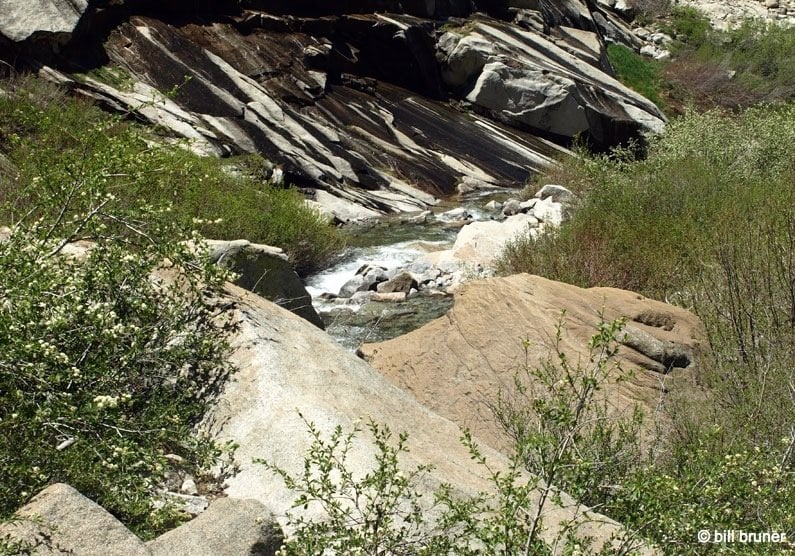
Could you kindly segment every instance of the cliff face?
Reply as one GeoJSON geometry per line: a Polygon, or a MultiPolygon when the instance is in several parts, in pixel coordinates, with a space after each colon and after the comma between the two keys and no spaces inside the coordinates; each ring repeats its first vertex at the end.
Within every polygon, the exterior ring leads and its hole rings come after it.
{"type": "Polygon", "coordinates": [[[204,2],[76,2],[39,0],[36,12],[19,0],[4,0],[0,23],[0,54],[10,63],[41,69],[52,78],[117,110],[135,109],[140,116],[192,141],[192,149],[205,154],[262,153],[286,179],[322,200],[332,193],[341,213],[355,205],[377,212],[414,211],[456,191],[518,185],[551,161],[575,135],[604,147],[662,127],[665,119],[653,104],[614,81],[604,54],[605,39],[626,36],[621,19],[587,1],[492,0],[475,4],[462,0],[309,2],[251,1],[238,5],[204,2]],[[110,64],[120,68],[116,80],[74,76],[110,64]],[[169,99],[161,94],[176,91],[169,99]]]}

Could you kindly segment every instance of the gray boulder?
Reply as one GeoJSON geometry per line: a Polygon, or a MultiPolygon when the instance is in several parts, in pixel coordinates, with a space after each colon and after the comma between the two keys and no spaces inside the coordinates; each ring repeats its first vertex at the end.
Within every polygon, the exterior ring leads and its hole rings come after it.
{"type": "MultiPolygon", "coordinates": [[[[421,464],[433,466],[417,485],[425,495],[421,502],[430,506],[433,490],[441,483],[453,484],[455,495],[465,496],[493,489],[488,472],[471,459],[469,452],[460,442],[461,432],[458,426],[421,405],[413,395],[393,385],[379,372],[335,342],[328,335],[262,299],[230,286],[229,292],[247,307],[230,342],[234,351],[231,360],[239,370],[214,408],[210,419],[224,424],[219,437],[221,441],[231,440],[239,445],[235,458],[240,462],[240,471],[226,482],[228,497],[254,498],[265,504],[278,517],[293,509],[296,493],[288,488],[281,478],[252,460],[259,458],[281,467],[293,476],[304,471],[304,456],[311,447],[313,440],[303,419],[314,423],[324,438],[338,426],[346,432],[362,419],[388,425],[392,431],[410,431],[406,452],[400,459],[406,470],[421,464]]],[[[550,539],[560,533],[592,538],[597,551],[607,543],[621,543],[622,529],[609,519],[580,506],[564,493],[557,494],[545,505],[543,538],[550,539]]],[[[378,448],[363,434],[353,442],[345,465],[357,478],[372,470],[378,448]]],[[[480,444],[483,454],[496,469],[504,470],[507,460],[486,444],[480,444]]],[[[467,384],[465,377],[459,380],[452,374],[443,376],[430,372],[439,385],[467,384]]],[[[311,505],[300,513],[307,520],[323,516],[317,505],[311,505]]],[[[529,504],[534,505],[539,498],[535,494],[529,504]]],[[[286,535],[293,532],[283,523],[286,535]]],[[[638,549],[639,553],[653,553],[649,550],[638,549]]],[[[425,354],[433,358],[432,349],[425,354]]]]}
{"type": "Polygon", "coordinates": [[[88,0],[0,0],[0,34],[13,42],[20,42],[35,36],[43,36],[57,37],[59,42],[65,43],[70,37],[88,6],[88,0]]]}
{"type": "Polygon", "coordinates": [[[387,293],[400,292],[408,294],[412,288],[417,288],[418,286],[417,282],[411,274],[407,272],[402,272],[389,280],[378,284],[377,289],[377,293],[387,293]]]}
{"type": "Polygon", "coordinates": [[[564,137],[573,137],[586,132],[599,143],[612,144],[622,135],[633,131],[660,132],[666,119],[653,103],[627,88],[602,70],[598,63],[604,53],[598,50],[599,41],[584,40],[594,34],[571,29],[569,37],[558,44],[551,38],[532,31],[517,30],[495,21],[480,20],[467,34],[447,32],[438,39],[437,48],[444,82],[451,87],[465,90],[466,100],[488,111],[497,118],[515,125],[536,129],[564,137]]]}
{"type": "Polygon", "coordinates": [[[234,283],[282,306],[322,329],[324,328],[324,323],[313,307],[310,296],[288,259],[281,249],[265,245],[252,243],[246,240],[223,241],[219,240],[208,240],[207,242],[211,249],[210,258],[214,263],[223,264],[239,275],[234,283]]]}
{"type": "Polygon", "coordinates": [[[542,187],[533,197],[543,200],[550,198],[553,202],[560,203],[567,203],[572,201],[574,197],[573,193],[568,189],[560,185],[548,184],[542,187]]]}
{"type": "Polygon", "coordinates": [[[688,346],[659,338],[646,331],[634,326],[627,326],[621,339],[622,344],[642,354],[653,361],[645,366],[650,370],[666,374],[677,368],[688,368],[694,360],[693,352],[688,346]]]}
{"type": "Polygon", "coordinates": [[[517,199],[509,199],[503,204],[502,209],[502,216],[511,216],[522,212],[521,202],[517,199]]]}
{"type": "Polygon", "coordinates": [[[588,129],[588,121],[585,111],[580,108],[574,93],[576,86],[574,80],[558,75],[551,75],[539,67],[514,68],[501,61],[494,61],[485,65],[474,87],[467,97],[469,101],[488,109],[498,111],[514,121],[563,136],[571,137],[588,129]]]}
{"type": "Polygon", "coordinates": [[[342,286],[339,293],[339,297],[351,297],[358,292],[375,291],[379,283],[387,281],[389,277],[385,268],[374,265],[365,265],[358,269],[355,275],[342,286]]]}
{"type": "Polygon", "coordinates": [[[39,555],[73,554],[83,556],[150,556],[151,552],[142,541],[107,511],[68,485],[59,483],[47,487],[15,514],[21,520],[0,525],[0,537],[8,536],[11,540],[29,543],[36,547],[31,553],[39,555]]]}
{"type": "Polygon", "coordinates": [[[219,498],[213,501],[205,512],[193,520],[147,543],[149,549],[154,556],[173,556],[177,555],[208,556],[226,555],[231,556],[273,556],[283,543],[283,534],[273,515],[260,502],[250,499],[219,498]]]}

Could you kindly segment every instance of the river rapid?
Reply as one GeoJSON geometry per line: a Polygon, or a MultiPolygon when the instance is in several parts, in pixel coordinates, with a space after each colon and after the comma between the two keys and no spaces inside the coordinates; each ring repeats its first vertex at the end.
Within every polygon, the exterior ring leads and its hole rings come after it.
{"type": "Polygon", "coordinates": [[[471,222],[495,218],[495,212],[484,207],[489,201],[503,199],[507,196],[503,193],[469,198],[456,203],[444,202],[424,213],[387,216],[375,221],[345,226],[345,232],[348,236],[348,246],[342,257],[329,268],[307,277],[306,284],[315,308],[325,322],[327,332],[349,350],[354,351],[363,343],[383,341],[409,332],[446,313],[452,305],[452,297],[443,287],[435,288],[432,281],[418,291],[412,291],[403,302],[384,302],[371,300],[370,295],[358,292],[351,297],[339,297],[340,290],[364,268],[380,268],[390,278],[406,270],[415,276],[427,271],[429,265],[422,262],[423,255],[451,248],[461,227],[471,222]]]}

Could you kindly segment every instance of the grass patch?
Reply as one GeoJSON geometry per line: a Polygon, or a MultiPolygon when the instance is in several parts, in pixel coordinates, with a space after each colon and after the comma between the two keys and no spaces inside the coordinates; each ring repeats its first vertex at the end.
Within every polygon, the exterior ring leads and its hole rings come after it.
{"type": "Polygon", "coordinates": [[[661,64],[643,57],[623,45],[610,43],[607,47],[607,55],[619,79],[626,85],[655,103],[658,107],[663,108],[664,105],[660,96],[663,85],[661,77],[661,64]]]}
{"type": "Polygon", "coordinates": [[[68,97],[66,93],[36,79],[28,79],[13,86],[10,95],[0,98],[0,149],[19,170],[19,185],[36,180],[43,183],[44,198],[33,198],[13,188],[3,194],[10,203],[0,214],[0,221],[11,222],[32,209],[38,215],[46,214],[53,207],[47,195],[57,193],[77,175],[89,176],[127,205],[170,204],[170,219],[199,230],[208,237],[223,239],[243,238],[285,248],[298,272],[305,274],[326,264],[342,247],[342,238],[323,216],[306,206],[296,190],[273,186],[258,175],[256,156],[226,160],[199,157],[182,148],[155,144],[145,129],[110,116],[90,104],[68,97]]]}

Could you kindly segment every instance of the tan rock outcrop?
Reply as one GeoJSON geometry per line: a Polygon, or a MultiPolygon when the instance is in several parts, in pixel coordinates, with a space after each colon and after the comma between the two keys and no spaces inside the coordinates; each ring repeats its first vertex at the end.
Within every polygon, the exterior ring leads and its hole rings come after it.
{"type": "MultiPolygon", "coordinates": [[[[393,432],[407,431],[409,452],[401,461],[410,470],[420,464],[430,464],[435,467],[424,478],[419,488],[429,493],[442,482],[451,483],[460,494],[467,495],[491,489],[486,470],[472,460],[460,440],[461,430],[456,424],[421,405],[412,395],[392,384],[380,373],[333,341],[322,331],[280,307],[231,285],[230,292],[236,303],[238,328],[233,341],[233,362],[239,369],[225,389],[210,420],[223,425],[218,437],[239,444],[236,455],[241,471],[228,481],[227,495],[237,498],[253,498],[262,502],[285,524],[284,516],[292,507],[297,494],[287,489],[282,479],[252,460],[264,459],[296,476],[302,472],[304,459],[312,441],[298,410],[326,436],[338,426],[349,432],[361,418],[388,425],[393,432]]],[[[544,521],[548,535],[556,536],[562,523],[576,518],[578,534],[594,537],[599,545],[621,530],[618,524],[579,505],[564,494],[560,504],[547,503],[544,521]]],[[[356,478],[373,469],[376,450],[365,433],[361,434],[348,455],[347,467],[356,478]]],[[[484,445],[484,454],[493,466],[499,468],[507,464],[503,456],[484,445]]]]}
{"type": "Polygon", "coordinates": [[[565,328],[560,347],[572,362],[588,363],[588,342],[597,331],[601,311],[608,322],[624,315],[628,320],[617,359],[625,370],[635,369],[633,378],[620,384],[609,384],[604,391],[612,405],[620,411],[631,410],[636,403],[648,414],[654,412],[666,391],[690,387],[693,371],[692,361],[704,338],[703,328],[697,317],[685,310],[643,297],[632,292],[609,288],[585,289],[526,274],[467,283],[456,292],[454,307],[444,316],[406,335],[380,343],[363,345],[359,352],[394,384],[411,392],[422,404],[461,425],[469,427],[480,437],[497,447],[503,446],[506,440],[490,409],[501,389],[510,391],[516,372],[525,364],[534,369],[552,356],[556,327],[562,321],[565,328]],[[526,355],[523,346],[525,340],[528,346],[526,355]]]}
{"type": "Polygon", "coordinates": [[[6,536],[13,541],[20,541],[32,547],[31,554],[41,555],[72,554],[83,556],[152,556],[143,542],[108,512],[67,484],[58,483],[47,487],[16,513],[18,521],[3,524],[0,528],[0,539],[6,536]]]}

